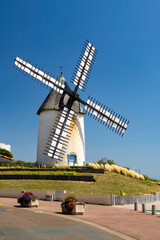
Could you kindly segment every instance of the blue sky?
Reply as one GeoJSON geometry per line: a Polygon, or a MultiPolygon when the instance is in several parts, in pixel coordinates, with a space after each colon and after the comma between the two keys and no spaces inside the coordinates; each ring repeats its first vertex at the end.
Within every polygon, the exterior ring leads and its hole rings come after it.
{"type": "Polygon", "coordinates": [[[1,1],[0,16],[0,23],[1,35],[0,40],[1,92],[0,96],[1,104],[0,133],[0,142],[11,144],[15,160],[36,161],[38,126],[38,117],[36,113],[49,91],[13,68],[13,61],[18,53],[51,72],[59,77],[60,72],[60,66],[63,65],[63,74],[72,89],[73,85],[69,82],[84,42],[87,38],[98,50],[96,61],[85,93],[78,92],[85,101],[91,95],[124,116],[131,120],[123,139],[89,117],[85,117],[86,162],[94,161],[103,157],[110,159],[123,166],[127,166],[134,170],[138,169],[151,177],[160,178],[159,170],[160,166],[160,110],[159,106],[160,98],[160,1],[136,0],[132,1],[124,0],[99,0],[85,0],[77,1],[71,0],[47,1],[9,1],[1,1]]]}

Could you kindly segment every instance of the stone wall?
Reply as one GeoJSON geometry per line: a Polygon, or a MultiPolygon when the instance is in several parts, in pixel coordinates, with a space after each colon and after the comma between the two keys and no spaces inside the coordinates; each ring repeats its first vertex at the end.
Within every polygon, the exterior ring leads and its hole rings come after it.
{"type": "Polygon", "coordinates": [[[62,201],[69,195],[74,195],[78,200],[78,201],[92,204],[109,205],[107,206],[117,205],[130,204],[134,204],[135,202],[142,203],[148,203],[158,201],[160,201],[160,193],[159,193],[152,195],[131,196],[114,196],[111,194],[78,194],[68,193],[67,194],[65,190],[34,190],[30,189],[14,190],[4,189],[0,189],[0,197],[5,197],[16,198],[20,196],[23,192],[28,192],[28,191],[33,193],[36,195],[38,195],[41,200],[46,200],[46,195],[53,195],[53,200],[57,200],[62,201]]]}
{"type": "Polygon", "coordinates": [[[111,206],[112,204],[113,198],[112,200],[113,196],[112,194],[81,194],[65,193],[64,196],[65,197],[69,195],[74,195],[78,200],[78,201],[87,203],[94,204],[107,205],[111,206]]]}
{"type": "Polygon", "coordinates": [[[6,189],[0,189],[0,197],[19,198],[18,197],[25,192],[31,192],[38,196],[41,200],[45,200],[46,199],[46,195],[51,194],[54,196],[54,200],[58,200],[63,201],[64,197],[64,193],[67,191],[63,190],[58,190],[60,191],[54,190],[41,190],[25,189],[20,190],[6,189]]]}
{"type": "Polygon", "coordinates": [[[0,189],[0,197],[18,198],[23,192],[31,192],[35,194],[36,195],[38,195],[41,200],[45,200],[46,199],[46,195],[50,194],[53,195],[53,200],[57,200],[62,201],[69,195],[74,195],[78,200],[78,201],[87,203],[96,204],[108,205],[112,205],[112,201],[113,195],[111,194],[80,194],[66,193],[66,191],[64,190],[34,190],[30,189],[14,190],[4,189],[0,189]]]}

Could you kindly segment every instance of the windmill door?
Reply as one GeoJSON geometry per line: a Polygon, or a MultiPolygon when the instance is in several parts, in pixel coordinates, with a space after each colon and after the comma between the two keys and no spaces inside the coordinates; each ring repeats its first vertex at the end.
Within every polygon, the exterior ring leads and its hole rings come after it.
{"type": "Polygon", "coordinates": [[[70,155],[69,158],[69,165],[75,165],[76,163],[76,155],[70,155]]]}

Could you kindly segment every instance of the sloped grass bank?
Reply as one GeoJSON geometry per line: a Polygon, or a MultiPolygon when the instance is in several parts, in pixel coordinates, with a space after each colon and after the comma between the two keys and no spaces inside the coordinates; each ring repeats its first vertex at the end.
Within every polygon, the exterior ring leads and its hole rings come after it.
{"type": "Polygon", "coordinates": [[[137,195],[152,194],[158,192],[160,192],[160,185],[146,181],[143,181],[126,176],[111,172],[111,173],[106,172],[108,173],[102,174],[93,174],[96,179],[96,182],[81,182],[74,181],[42,180],[0,180],[0,189],[44,189],[49,190],[47,189],[60,190],[66,190],[67,192],[74,193],[95,193],[120,195],[120,191],[124,191],[126,195],[137,195]]]}

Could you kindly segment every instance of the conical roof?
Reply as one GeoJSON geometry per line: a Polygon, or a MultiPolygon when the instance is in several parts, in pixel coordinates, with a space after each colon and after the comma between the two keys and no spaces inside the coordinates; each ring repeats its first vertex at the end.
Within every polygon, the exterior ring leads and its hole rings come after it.
{"type": "MultiPolygon", "coordinates": [[[[62,110],[69,97],[68,95],[64,93],[62,94],[59,93],[53,89],[52,89],[42,104],[37,112],[38,116],[42,111],[51,110],[62,110]]],[[[78,101],[75,101],[72,106],[72,110],[77,113],[85,114],[85,112],[78,101]]],[[[64,77],[62,73],[61,74],[58,80],[58,81],[63,82],[64,85],[65,83],[65,89],[68,89],[66,90],[71,91],[67,83],[66,82],[64,77]]]]}

